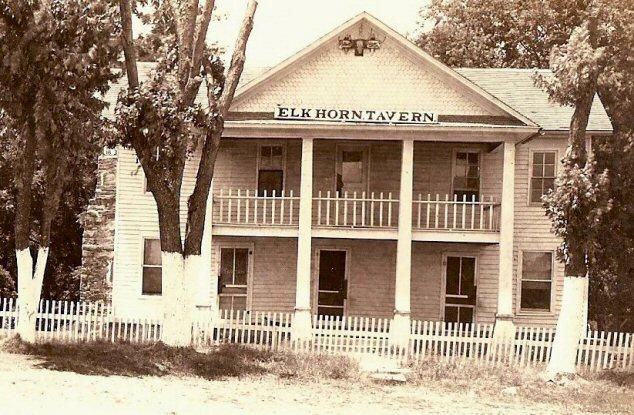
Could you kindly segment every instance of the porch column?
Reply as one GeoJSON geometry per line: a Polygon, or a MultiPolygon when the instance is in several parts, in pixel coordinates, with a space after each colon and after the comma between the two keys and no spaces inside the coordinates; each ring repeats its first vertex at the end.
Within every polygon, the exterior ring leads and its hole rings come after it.
{"type": "Polygon", "coordinates": [[[498,300],[495,331],[495,336],[506,336],[513,335],[515,331],[513,321],[513,269],[514,247],[514,224],[515,170],[515,143],[506,140],[503,145],[503,180],[500,221],[499,265],[498,288],[498,300]]]}
{"type": "Polygon", "coordinates": [[[208,307],[214,317],[217,310],[217,277],[213,275],[212,262],[212,226],[213,220],[212,216],[213,206],[213,179],[212,181],[207,202],[201,250],[202,263],[198,273],[197,289],[195,294],[196,302],[198,306],[208,307]]]}
{"type": "Polygon", "coordinates": [[[302,147],[301,170],[298,238],[296,290],[296,303],[294,317],[292,324],[292,335],[294,340],[307,340],[311,338],[311,292],[310,288],[311,282],[311,254],[312,220],[313,158],[313,137],[302,138],[302,147]]]}
{"type": "Polygon", "coordinates": [[[414,140],[410,139],[403,140],[400,185],[398,230],[397,237],[396,272],[395,289],[395,303],[394,318],[390,330],[390,337],[393,345],[399,347],[407,346],[410,334],[410,327],[411,267],[412,231],[413,161],[414,140]]]}

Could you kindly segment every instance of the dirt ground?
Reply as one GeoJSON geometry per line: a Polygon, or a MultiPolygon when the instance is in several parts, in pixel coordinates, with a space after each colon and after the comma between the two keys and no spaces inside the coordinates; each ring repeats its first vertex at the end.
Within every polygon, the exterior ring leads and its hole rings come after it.
{"type": "Polygon", "coordinates": [[[0,353],[0,414],[124,414],[332,414],[438,414],[442,413],[461,414],[574,414],[583,413],[576,407],[525,401],[517,396],[481,397],[473,393],[443,392],[418,386],[378,384],[357,384],[344,381],[306,382],[280,379],[271,375],[212,381],[196,378],[156,377],[90,376],[37,368],[38,360],[28,356],[0,353]]]}

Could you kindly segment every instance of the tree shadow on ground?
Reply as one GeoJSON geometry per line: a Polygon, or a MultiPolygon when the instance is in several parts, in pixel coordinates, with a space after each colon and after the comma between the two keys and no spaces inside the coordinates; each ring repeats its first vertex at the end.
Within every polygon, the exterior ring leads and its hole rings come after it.
{"type": "Polygon", "coordinates": [[[4,351],[11,353],[20,353],[39,358],[36,367],[52,370],[73,372],[88,375],[113,375],[137,377],[144,376],[164,376],[168,375],[185,376],[195,376],[210,380],[229,377],[264,374],[266,370],[263,364],[273,359],[270,352],[232,345],[221,346],[206,352],[200,352],[188,347],[184,348],[169,347],[161,343],[143,344],[96,342],[69,344],[56,343],[34,344],[27,344],[16,338],[3,344],[4,351]]]}

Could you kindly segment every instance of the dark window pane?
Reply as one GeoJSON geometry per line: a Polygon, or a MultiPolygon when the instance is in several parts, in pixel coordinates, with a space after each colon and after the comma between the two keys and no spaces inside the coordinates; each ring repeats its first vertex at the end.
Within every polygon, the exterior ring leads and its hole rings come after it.
{"type": "Polygon", "coordinates": [[[233,299],[233,309],[236,310],[246,310],[246,304],[247,300],[246,296],[234,296],[233,299]]]}
{"type": "Polygon", "coordinates": [[[523,252],[522,273],[522,279],[542,280],[551,281],[552,273],[552,252],[523,252]]]}
{"type": "Polygon", "coordinates": [[[534,178],[532,179],[531,180],[531,197],[530,199],[531,203],[539,203],[541,202],[541,198],[543,194],[542,187],[543,183],[543,179],[539,178],[534,178]]]}
{"type": "Polygon", "coordinates": [[[157,267],[143,267],[142,288],[142,293],[145,295],[160,295],[162,292],[162,273],[161,268],[157,267]]]}
{"type": "Polygon", "coordinates": [[[457,161],[466,161],[468,157],[466,152],[458,152],[457,151],[456,156],[457,161]]]}
{"type": "Polygon", "coordinates": [[[283,155],[283,148],[280,146],[275,146],[271,147],[271,153],[273,157],[278,157],[283,155]]]}
{"type": "Polygon", "coordinates": [[[554,179],[544,179],[543,184],[543,193],[547,195],[548,191],[554,189],[554,179]]]}
{"type": "Polygon", "coordinates": [[[269,146],[262,146],[261,149],[261,157],[264,158],[269,158],[271,155],[272,148],[269,146]]]}
{"type": "Polygon", "coordinates": [[[534,153],[533,154],[533,164],[543,164],[544,162],[544,153],[540,152],[536,152],[534,153]]]}
{"type": "Polygon", "coordinates": [[[472,323],[473,321],[473,308],[465,307],[460,307],[459,310],[459,315],[458,322],[463,323],[472,323]]]}
{"type": "Polygon", "coordinates": [[[555,167],[554,165],[550,165],[546,164],[548,165],[544,165],[544,171],[543,176],[546,177],[550,178],[555,177],[555,167]]]}
{"type": "Polygon", "coordinates": [[[232,305],[232,296],[220,296],[219,299],[219,308],[222,310],[227,310],[231,309],[232,305]]]}
{"type": "Polygon", "coordinates": [[[327,305],[336,306],[343,306],[344,302],[343,296],[341,292],[332,293],[328,292],[320,292],[318,295],[318,304],[321,306],[327,305]]]}
{"type": "Polygon", "coordinates": [[[467,294],[467,290],[470,286],[472,289],[475,284],[475,258],[463,257],[462,260],[462,268],[461,277],[462,275],[461,283],[462,289],[460,294],[467,294]]]}
{"type": "Polygon", "coordinates": [[[266,196],[272,196],[274,191],[276,196],[280,196],[282,192],[283,186],[283,170],[260,170],[258,176],[258,195],[263,197],[266,190],[266,196]]]}
{"type": "Polygon", "coordinates": [[[248,265],[248,249],[235,249],[235,265],[234,284],[241,285],[247,285],[248,265]]]}
{"type": "Polygon", "coordinates": [[[477,165],[478,163],[479,154],[477,153],[468,153],[468,160],[469,164],[473,164],[477,165]]]}
{"type": "Polygon", "coordinates": [[[475,166],[470,166],[468,167],[468,171],[467,173],[469,177],[475,177],[475,178],[479,177],[479,169],[477,165],[475,166]]]}
{"type": "Polygon", "coordinates": [[[225,285],[230,284],[228,285],[234,284],[233,276],[234,262],[234,248],[221,248],[220,269],[220,284],[224,286],[225,285]]]}
{"type": "Polygon", "coordinates": [[[161,265],[161,256],[160,239],[144,239],[144,265],[161,265]]]}
{"type": "Polygon", "coordinates": [[[456,307],[445,307],[445,316],[444,320],[447,322],[457,322],[458,320],[458,308],[456,307]]]}
{"type": "Polygon", "coordinates": [[[555,152],[547,152],[545,153],[544,154],[544,162],[547,164],[555,164],[556,162],[555,158],[556,154],[555,152]]]}
{"type": "Polygon", "coordinates": [[[467,189],[474,190],[478,190],[479,188],[479,179],[477,178],[471,178],[467,179],[467,189]]]}
{"type": "Polygon", "coordinates": [[[521,304],[521,309],[531,309],[550,310],[551,285],[550,282],[546,282],[522,281],[521,304]]]}
{"type": "Polygon", "coordinates": [[[535,163],[537,164],[533,164],[533,168],[532,175],[534,177],[542,177],[543,175],[543,169],[544,165],[543,164],[539,164],[535,163]]]}
{"type": "Polygon", "coordinates": [[[446,288],[446,294],[455,295],[459,294],[460,263],[460,257],[447,257],[447,265],[446,288]]]}
{"type": "Polygon", "coordinates": [[[318,307],[318,315],[331,316],[343,316],[343,308],[338,308],[322,307],[318,307]]]}

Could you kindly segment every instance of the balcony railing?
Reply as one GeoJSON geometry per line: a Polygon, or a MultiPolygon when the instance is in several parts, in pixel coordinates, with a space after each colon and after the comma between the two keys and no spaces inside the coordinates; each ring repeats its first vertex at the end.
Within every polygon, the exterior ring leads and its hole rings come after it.
{"type": "MultiPolygon", "coordinates": [[[[399,199],[390,192],[359,192],[345,193],[320,191],[313,198],[313,225],[317,227],[393,229],[398,228],[398,213],[399,199]]],[[[468,200],[464,196],[462,200],[446,195],[418,194],[413,202],[412,225],[414,230],[457,231],[474,231],[495,232],[499,231],[499,204],[492,197],[468,200]]],[[[213,224],[224,225],[282,226],[297,227],[299,214],[299,198],[292,191],[258,195],[257,190],[221,189],[214,194],[213,209],[213,224]]]]}
{"type": "Polygon", "coordinates": [[[297,226],[298,222],[299,202],[299,196],[295,196],[292,190],[288,192],[283,190],[279,195],[274,191],[268,195],[266,191],[260,196],[256,190],[226,189],[221,189],[214,195],[213,210],[213,220],[215,224],[238,225],[297,226]]]}
{"type": "Polygon", "coordinates": [[[342,193],[328,191],[324,193],[319,191],[317,197],[313,197],[313,207],[315,214],[313,224],[317,226],[334,227],[367,228],[395,228],[398,224],[398,199],[393,197],[391,192],[386,193],[380,192],[342,193]]]}
{"type": "Polygon", "coordinates": [[[477,231],[499,231],[499,203],[496,203],[492,197],[476,200],[474,196],[469,201],[465,196],[460,201],[455,195],[451,200],[449,195],[441,196],[437,194],[433,198],[431,194],[425,196],[419,194],[418,199],[413,201],[413,229],[419,230],[477,231]]]}

